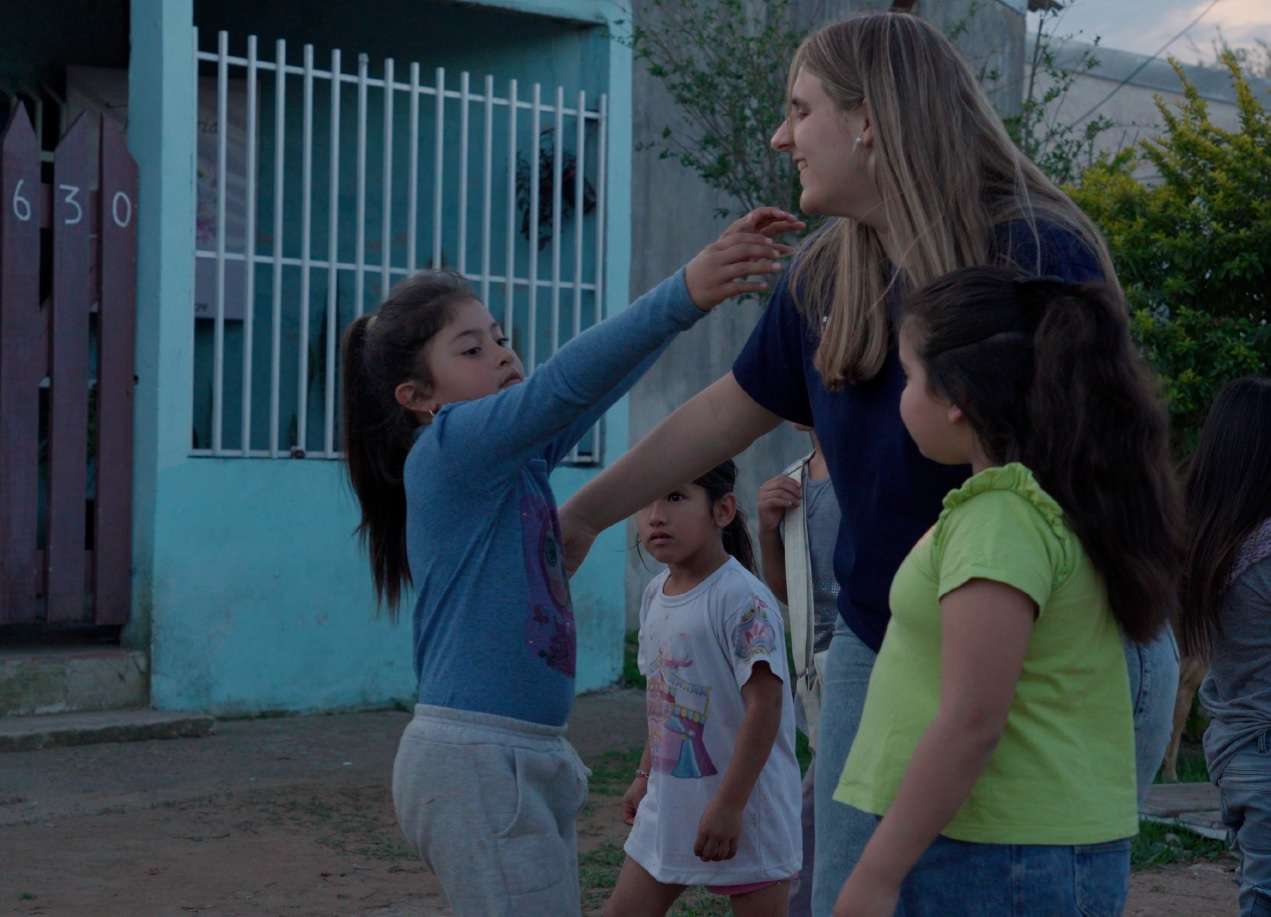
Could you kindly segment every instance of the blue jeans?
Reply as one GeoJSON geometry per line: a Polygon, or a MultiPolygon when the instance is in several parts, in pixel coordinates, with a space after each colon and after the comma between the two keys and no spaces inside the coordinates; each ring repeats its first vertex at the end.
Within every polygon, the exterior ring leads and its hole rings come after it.
{"type": "Polygon", "coordinates": [[[1271,730],[1267,730],[1236,753],[1227,766],[1219,782],[1222,818],[1230,831],[1232,842],[1241,859],[1238,877],[1240,917],[1271,917],[1271,730]]]}
{"type": "Polygon", "coordinates": [[[822,703],[817,746],[816,779],[814,783],[814,816],[815,838],[812,884],[812,915],[829,915],[842,886],[856,864],[877,822],[874,817],[832,799],[859,725],[872,669],[876,656],[839,618],[827,656],[822,689],[822,703]]]}
{"type": "MultiPolygon", "coordinates": [[[[818,763],[814,789],[815,809],[815,852],[812,882],[812,914],[829,915],[840,890],[859,858],[873,830],[874,818],[831,799],[858,728],[875,655],[839,618],[827,658],[817,753],[818,763]]],[[[1135,731],[1137,787],[1140,808],[1160,766],[1172,729],[1172,714],[1178,679],[1178,649],[1171,629],[1165,628],[1159,637],[1146,645],[1125,644],[1135,731]]]]}
{"type": "Polygon", "coordinates": [[[1125,640],[1125,653],[1129,677],[1135,735],[1138,806],[1141,811],[1161,764],[1172,733],[1173,713],[1179,678],[1179,653],[1172,629],[1168,625],[1154,641],[1140,645],[1125,640]]]}
{"type": "Polygon", "coordinates": [[[1099,844],[1074,846],[985,844],[958,841],[941,836],[924,852],[903,883],[897,915],[901,917],[980,917],[1039,917],[1043,915],[1097,917],[1120,915],[1126,900],[1130,867],[1130,840],[1126,839],[1099,844]]]}

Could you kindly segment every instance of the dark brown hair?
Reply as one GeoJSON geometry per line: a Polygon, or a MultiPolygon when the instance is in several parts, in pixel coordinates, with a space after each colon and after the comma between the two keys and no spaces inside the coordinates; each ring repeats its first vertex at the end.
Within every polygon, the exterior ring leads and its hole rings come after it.
{"type": "Polygon", "coordinates": [[[1184,571],[1179,635],[1185,655],[1208,658],[1213,635],[1221,631],[1221,608],[1235,559],[1244,540],[1271,514],[1271,377],[1247,377],[1228,384],[1214,401],[1191,460],[1185,492],[1187,532],[1187,555],[1184,571]]]}
{"type": "Polygon", "coordinates": [[[397,285],[375,313],[360,316],[346,329],[341,342],[341,374],[342,392],[341,435],[349,481],[361,507],[361,519],[355,531],[368,550],[377,601],[395,619],[402,587],[412,583],[405,540],[406,507],[403,468],[419,423],[415,415],[396,402],[395,387],[411,379],[425,387],[433,384],[423,354],[424,346],[453,318],[456,305],[474,296],[461,276],[446,271],[421,271],[397,285]]]}
{"type": "Polygon", "coordinates": [[[1118,289],[1106,284],[1074,284],[1051,278],[1027,279],[1005,268],[970,268],[952,272],[914,294],[905,305],[904,325],[934,391],[961,408],[992,462],[1022,462],[1060,505],[1104,583],[1112,613],[1130,639],[1142,643],[1154,637],[1171,615],[1182,553],[1181,502],[1169,454],[1167,416],[1151,374],[1130,339],[1126,308],[1118,289]]]}
{"type": "MultiPolygon", "coordinates": [[[[738,507],[733,518],[721,532],[723,545],[728,554],[734,557],[751,573],[755,572],[753,544],[747,527],[744,513],[738,507]]],[[[692,482],[705,490],[711,506],[724,496],[734,492],[738,471],[735,463],[730,458],[692,482]]]]}

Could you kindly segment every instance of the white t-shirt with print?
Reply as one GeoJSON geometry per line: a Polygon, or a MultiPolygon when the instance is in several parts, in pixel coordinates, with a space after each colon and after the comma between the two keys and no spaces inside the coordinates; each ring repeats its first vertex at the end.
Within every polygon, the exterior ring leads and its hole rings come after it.
{"type": "Polygon", "coordinates": [[[798,872],[802,859],[800,822],[801,778],[795,755],[794,709],[790,690],[784,690],[781,724],[770,754],[746,805],[735,859],[705,863],[692,852],[701,817],[718,790],[730,762],[746,710],[741,692],[756,662],[764,661],[782,682],[789,684],[783,626],[776,599],[760,581],[731,556],[725,564],[689,592],[669,597],[662,592],[668,573],[659,574],[646,588],[641,605],[638,664],[647,681],[647,712],[652,761],[647,793],[640,805],[624,851],[661,883],[693,885],[734,885],[789,878],[798,872]]]}

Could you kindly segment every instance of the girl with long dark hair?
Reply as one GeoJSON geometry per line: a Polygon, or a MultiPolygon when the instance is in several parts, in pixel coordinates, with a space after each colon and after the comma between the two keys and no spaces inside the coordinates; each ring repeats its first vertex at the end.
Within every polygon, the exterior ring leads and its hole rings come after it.
{"type": "Polygon", "coordinates": [[[834,916],[891,914],[898,900],[904,915],[1120,913],[1128,890],[1130,837],[1137,833],[1134,734],[1122,640],[1149,641],[1164,626],[1173,603],[1182,548],[1181,507],[1169,454],[1166,412],[1131,340],[1124,303],[1113,286],[1025,278],[1004,268],[972,268],[951,273],[907,299],[899,329],[899,352],[906,379],[900,405],[901,418],[922,455],[943,465],[971,465],[972,477],[944,498],[942,513],[901,564],[890,591],[892,616],[870,682],[861,724],[834,798],[881,819],[835,905],[834,916]]]}
{"type": "Polygon", "coordinates": [[[394,614],[406,586],[414,586],[413,644],[419,703],[400,743],[393,774],[393,801],[404,834],[437,875],[457,915],[580,913],[574,819],[586,795],[586,772],[563,733],[574,696],[576,637],[556,507],[548,476],[607,409],[631,387],[670,341],[726,298],[765,287],[751,276],[773,273],[782,248],[761,234],[730,230],[679,271],[627,308],[571,340],[529,377],[498,324],[458,274],[424,271],[400,284],[376,312],[356,319],[343,336],[343,444],[377,594],[394,614]]]}
{"type": "Polygon", "coordinates": [[[1210,778],[1219,786],[1223,819],[1231,831],[1241,860],[1239,901],[1241,917],[1271,913],[1271,377],[1250,377],[1230,383],[1215,400],[1192,458],[1186,489],[1188,550],[1179,627],[1186,654],[1209,661],[1210,668],[1198,696],[1211,717],[1203,739],[1210,778]]]}

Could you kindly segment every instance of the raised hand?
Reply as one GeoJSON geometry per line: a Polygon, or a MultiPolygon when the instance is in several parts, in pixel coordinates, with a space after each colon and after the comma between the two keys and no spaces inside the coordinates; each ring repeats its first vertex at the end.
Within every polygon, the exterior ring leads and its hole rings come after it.
{"type": "Polygon", "coordinates": [[[699,309],[707,312],[726,299],[746,293],[766,291],[767,285],[761,280],[747,278],[778,273],[784,269],[784,265],[778,260],[792,252],[789,247],[773,241],[763,234],[752,232],[727,232],[704,249],[687,265],[685,278],[690,296],[699,309]]]}

